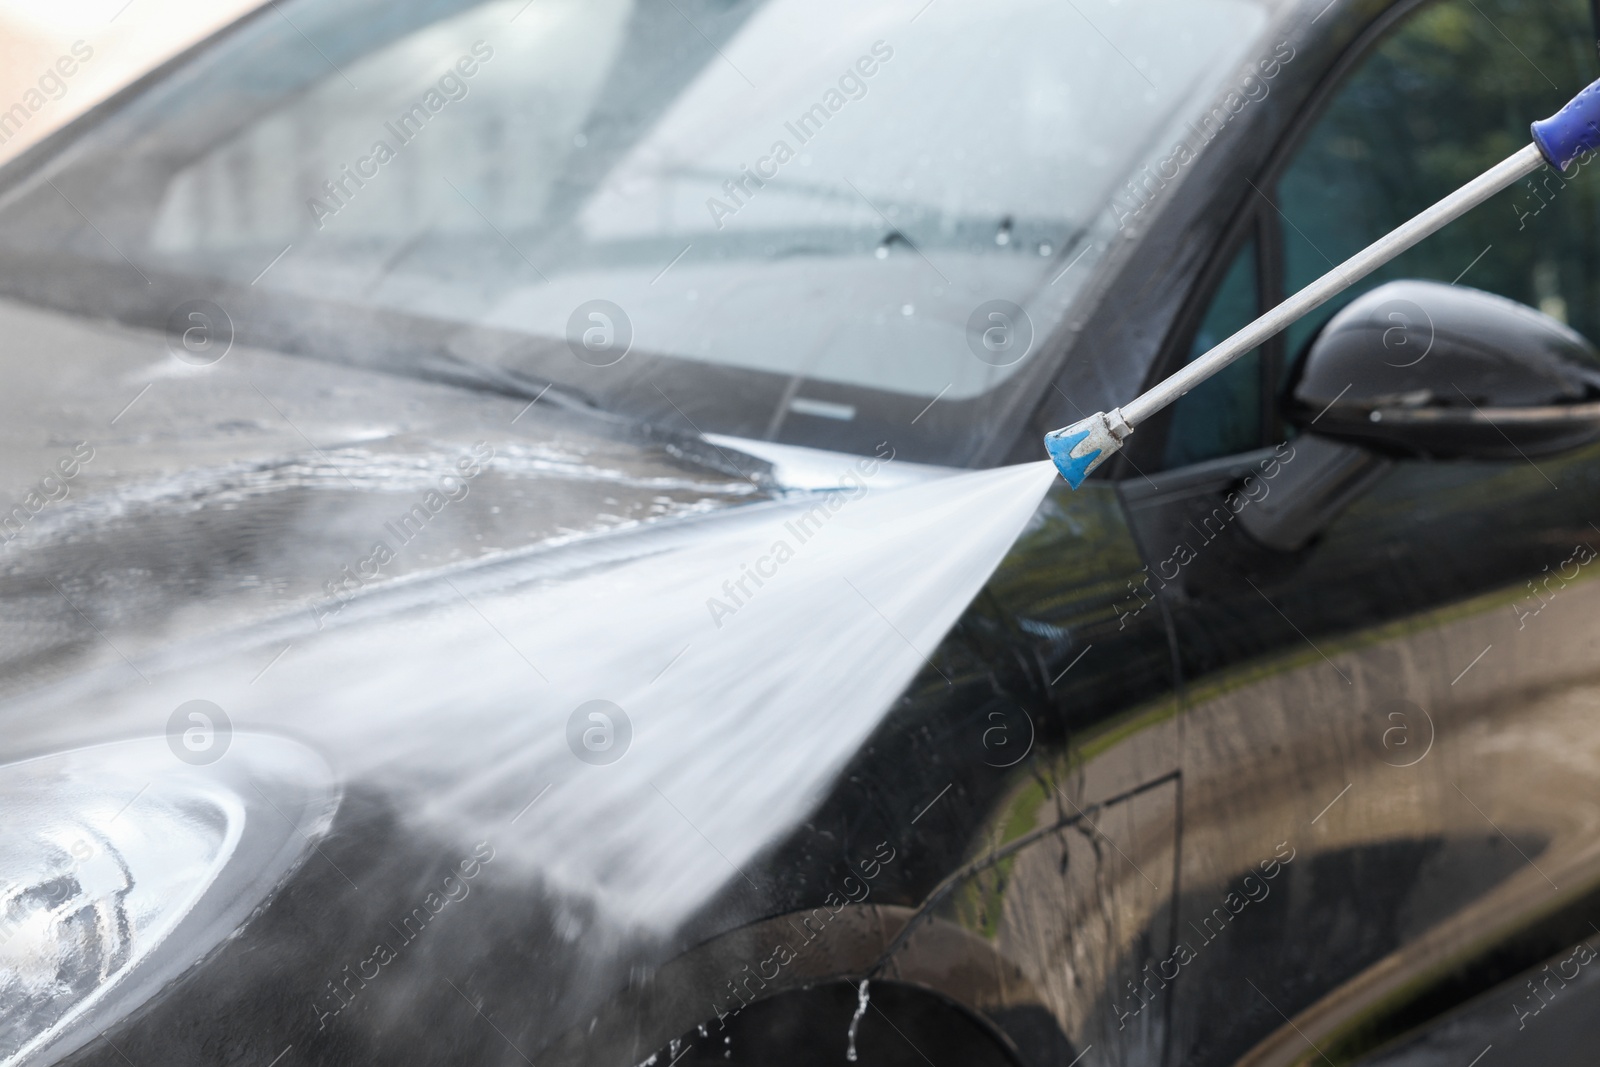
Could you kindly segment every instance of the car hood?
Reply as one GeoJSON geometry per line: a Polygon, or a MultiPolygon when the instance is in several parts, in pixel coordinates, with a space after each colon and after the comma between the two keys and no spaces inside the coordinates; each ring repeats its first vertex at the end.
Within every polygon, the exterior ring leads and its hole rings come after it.
{"type": "MultiPolygon", "coordinates": [[[[889,446],[873,457],[774,455],[777,466],[731,447],[554,407],[241,348],[205,368],[174,359],[158,335],[11,306],[0,312],[20,357],[9,361],[4,481],[15,499],[0,578],[8,607],[0,728],[6,761],[123,738],[166,736],[180,772],[191,701],[212,709],[218,765],[251,755],[264,737],[287,738],[325,759],[342,800],[334,817],[304,832],[303,866],[283,884],[258,889],[273,904],[218,944],[168,945],[166,951],[208,960],[121,1038],[168,1062],[191,1058],[197,1025],[207,1041],[301,1032],[306,1043],[331,1041],[355,1059],[439,1058],[462,1009],[516,1011],[510,1043],[529,1054],[572,1027],[634,972],[686,948],[686,920],[731,883],[764,894],[746,867],[802,819],[916,673],[1032,516],[1050,465],[938,478],[897,469],[889,446]],[[830,483],[848,487],[819,495],[786,489],[778,475],[787,464],[811,485],[830,483]],[[435,917],[452,932],[414,930],[407,916],[435,917]]],[[[125,817],[141,819],[137,792],[125,817]]]]}
{"type": "Polygon", "coordinates": [[[431,491],[453,498],[374,578],[379,585],[428,570],[765,500],[782,491],[765,461],[601,415],[560,410],[550,398],[536,403],[239,347],[210,367],[175,359],[161,335],[0,302],[0,326],[8,335],[0,456],[0,496],[14,512],[2,531],[8,602],[0,692],[12,692],[99,656],[74,625],[58,626],[60,596],[37,577],[48,573],[66,593],[116,590],[116,606],[88,612],[95,624],[126,630],[130,656],[182,636],[315,604],[347,566],[356,567],[388,529],[431,491]],[[483,471],[463,482],[457,461],[475,454],[483,471]]]}

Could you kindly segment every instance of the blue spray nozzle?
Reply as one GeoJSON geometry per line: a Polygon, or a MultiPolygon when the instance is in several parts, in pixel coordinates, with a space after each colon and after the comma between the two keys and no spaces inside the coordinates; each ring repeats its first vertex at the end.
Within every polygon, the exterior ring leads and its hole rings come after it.
{"type": "Polygon", "coordinates": [[[1080,487],[1090,470],[1102,454],[1101,450],[1092,448],[1080,457],[1073,456],[1073,450],[1090,435],[1088,430],[1075,430],[1072,426],[1048,433],[1045,438],[1046,449],[1058,470],[1073,489],[1080,487]]]}
{"type": "Polygon", "coordinates": [[[1561,171],[1580,155],[1600,147],[1600,79],[1578,92],[1556,115],[1532,123],[1531,130],[1533,140],[1548,163],[1561,171]]]}
{"type": "Polygon", "coordinates": [[[1068,426],[1052,431],[1045,436],[1046,449],[1059,472],[1074,490],[1079,488],[1090,473],[1114,453],[1120,450],[1122,441],[1133,430],[1118,408],[1109,413],[1101,412],[1068,426]]]}

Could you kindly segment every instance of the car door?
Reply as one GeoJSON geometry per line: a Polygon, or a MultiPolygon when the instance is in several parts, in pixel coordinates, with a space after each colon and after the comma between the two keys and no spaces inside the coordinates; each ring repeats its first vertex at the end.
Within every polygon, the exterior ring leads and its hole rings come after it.
{"type": "MultiPolygon", "coordinates": [[[[1284,390],[1319,327],[1347,300],[1389,279],[1418,278],[1479,287],[1536,307],[1591,337],[1600,336],[1595,193],[1588,175],[1544,171],[1479,208],[1180,400],[1132,452],[1118,485],[1146,560],[1146,574],[1121,611],[1163,610],[1173,620],[1186,712],[1175,726],[1183,778],[1184,889],[1175,925],[1188,951],[1153,956],[1156,967],[1181,966],[1169,1063],[1289,1063],[1369,1049],[1580,936],[1577,907],[1598,884],[1590,799],[1599,762],[1596,593],[1582,559],[1594,557],[1600,449],[1502,462],[1393,461],[1305,546],[1286,552],[1259,544],[1237,516],[1264,505],[1315,452],[1284,423],[1284,390]],[[1240,881],[1265,863],[1280,863],[1287,874],[1261,902],[1239,897],[1240,881]]],[[[1550,113],[1597,74],[1589,5],[1578,1],[1438,0],[1392,7],[1355,43],[1266,170],[1210,267],[1210,280],[1169,341],[1165,374],[1528,140],[1526,122],[1550,113]]],[[[1398,320],[1386,359],[1418,359],[1429,343],[1425,314],[1398,320]]]]}

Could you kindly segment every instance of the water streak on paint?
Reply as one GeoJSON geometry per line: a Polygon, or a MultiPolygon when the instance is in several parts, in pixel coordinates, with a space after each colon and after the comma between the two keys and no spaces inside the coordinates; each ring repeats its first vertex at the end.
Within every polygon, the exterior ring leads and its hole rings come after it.
{"type": "Polygon", "coordinates": [[[857,1055],[856,1042],[859,1025],[866,1012],[869,1005],[869,980],[863,979],[858,988],[858,1003],[849,1026],[847,1036],[847,1059],[851,1062],[857,1062],[857,1055]]]}

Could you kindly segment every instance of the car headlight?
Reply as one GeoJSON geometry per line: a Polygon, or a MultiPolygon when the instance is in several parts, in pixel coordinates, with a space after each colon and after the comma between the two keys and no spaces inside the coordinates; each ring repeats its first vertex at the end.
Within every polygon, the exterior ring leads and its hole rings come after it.
{"type": "Polygon", "coordinates": [[[0,766],[0,1046],[0,1067],[53,1060],[88,1042],[237,930],[327,830],[340,795],[331,768],[313,751],[286,738],[238,734],[216,762],[197,766],[176,756],[166,738],[142,739],[77,749],[0,766]]]}

